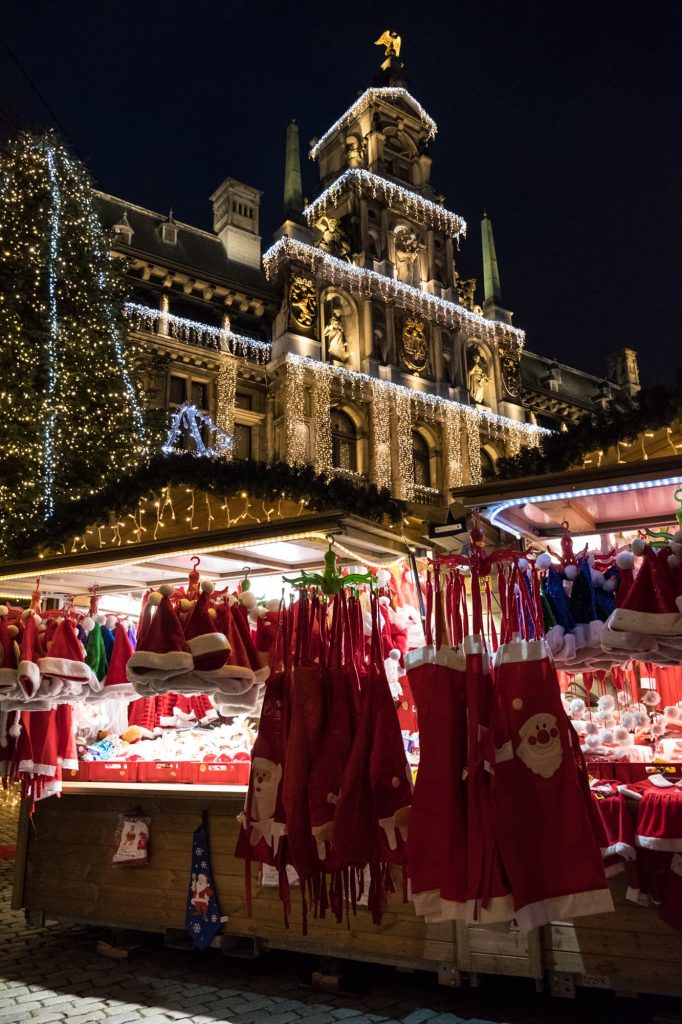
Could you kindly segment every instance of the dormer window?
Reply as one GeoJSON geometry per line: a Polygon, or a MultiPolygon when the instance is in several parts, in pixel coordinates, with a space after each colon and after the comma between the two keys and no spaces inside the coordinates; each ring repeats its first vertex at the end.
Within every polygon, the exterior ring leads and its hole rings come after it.
{"type": "Polygon", "coordinates": [[[161,224],[161,238],[164,243],[176,246],[178,237],[178,228],[174,220],[172,210],[171,209],[168,220],[161,224]]]}
{"type": "Polygon", "coordinates": [[[125,210],[120,221],[114,225],[113,230],[116,237],[120,242],[126,245],[132,245],[133,230],[128,220],[127,212],[125,210]]]}

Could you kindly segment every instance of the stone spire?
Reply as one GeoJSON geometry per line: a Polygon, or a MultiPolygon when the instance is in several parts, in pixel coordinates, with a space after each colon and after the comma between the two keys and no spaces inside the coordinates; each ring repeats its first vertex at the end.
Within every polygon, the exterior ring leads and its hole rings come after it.
{"type": "Polygon", "coordinates": [[[299,130],[296,121],[292,120],[287,127],[284,186],[284,217],[295,219],[300,215],[304,205],[303,201],[299,138],[299,130]]]}
{"type": "Polygon", "coordinates": [[[483,262],[484,280],[484,290],[483,313],[487,318],[511,323],[512,313],[501,305],[502,299],[500,278],[493,234],[492,223],[485,211],[481,224],[483,262]]]}

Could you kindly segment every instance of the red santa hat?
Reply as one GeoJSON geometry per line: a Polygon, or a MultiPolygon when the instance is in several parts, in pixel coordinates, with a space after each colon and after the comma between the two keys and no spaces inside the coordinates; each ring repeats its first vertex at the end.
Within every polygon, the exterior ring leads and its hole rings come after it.
{"type": "Polygon", "coordinates": [[[676,636],[682,634],[682,614],[678,608],[675,581],[668,561],[669,549],[662,549],[657,555],[652,547],[635,541],[632,546],[636,554],[642,554],[643,560],[632,587],[621,606],[614,611],[608,622],[609,629],[651,635],[676,636]]]}
{"type": "Polygon", "coordinates": [[[201,585],[202,590],[185,625],[185,640],[194,660],[194,669],[204,671],[220,669],[225,663],[230,650],[230,645],[225,634],[217,629],[214,617],[209,614],[209,594],[214,586],[206,581],[201,585]]]}
{"type": "Polygon", "coordinates": [[[159,681],[191,671],[193,664],[192,655],[188,649],[182,629],[168,596],[174,588],[164,583],[160,588],[161,598],[156,612],[149,626],[144,632],[127,664],[127,677],[132,683],[159,681]]]}
{"type": "Polygon", "coordinates": [[[40,686],[40,669],[36,661],[37,631],[35,616],[31,613],[25,621],[20,650],[20,658],[18,666],[18,682],[26,698],[31,700],[36,694],[40,686]]]}
{"type": "Polygon", "coordinates": [[[62,619],[55,631],[53,640],[49,647],[46,655],[38,660],[38,665],[41,675],[76,683],[90,683],[90,669],[85,663],[85,657],[74,628],[68,619],[62,619]]]}
{"type": "Polygon", "coordinates": [[[103,695],[109,697],[115,694],[132,694],[132,687],[127,678],[126,671],[127,663],[133,653],[133,649],[127,630],[120,622],[116,627],[111,657],[105,677],[103,695]]]}
{"type": "Polygon", "coordinates": [[[5,608],[5,615],[0,609],[0,687],[7,688],[13,687],[17,681],[17,665],[13,639],[9,631],[6,619],[6,605],[5,608]]]}

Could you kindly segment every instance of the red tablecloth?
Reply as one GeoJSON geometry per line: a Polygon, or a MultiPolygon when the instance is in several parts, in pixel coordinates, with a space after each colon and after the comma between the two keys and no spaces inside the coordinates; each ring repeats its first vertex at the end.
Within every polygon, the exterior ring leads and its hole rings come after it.
{"type": "Polygon", "coordinates": [[[671,764],[650,764],[623,762],[588,761],[587,766],[589,772],[594,778],[613,779],[622,783],[631,783],[639,781],[654,773],[660,773],[672,778],[682,779],[682,764],[677,763],[671,764]]]}

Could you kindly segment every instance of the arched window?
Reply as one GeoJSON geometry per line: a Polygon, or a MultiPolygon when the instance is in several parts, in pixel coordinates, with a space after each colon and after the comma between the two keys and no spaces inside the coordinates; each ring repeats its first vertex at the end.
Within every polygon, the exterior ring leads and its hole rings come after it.
{"type": "Polygon", "coordinates": [[[414,481],[416,486],[431,487],[430,457],[429,450],[427,443],[420,433],[414,431],[412,435],[413,447],[414,481]]]}
{"type": "Polygon", "coordinates": [[[332,456],[332,463],[335,468],[355,472],[357,468],[357,435],[355,425],[350,417],[338,408],[331,411],[332,456]]]}
{"type": "Polygon", "coordinates": [[[483,480],[492,479],[494,475],[494,463],[493,459],[489,453],[485,448],[481,448],[480,452],[481,470],[483,480]]]}

